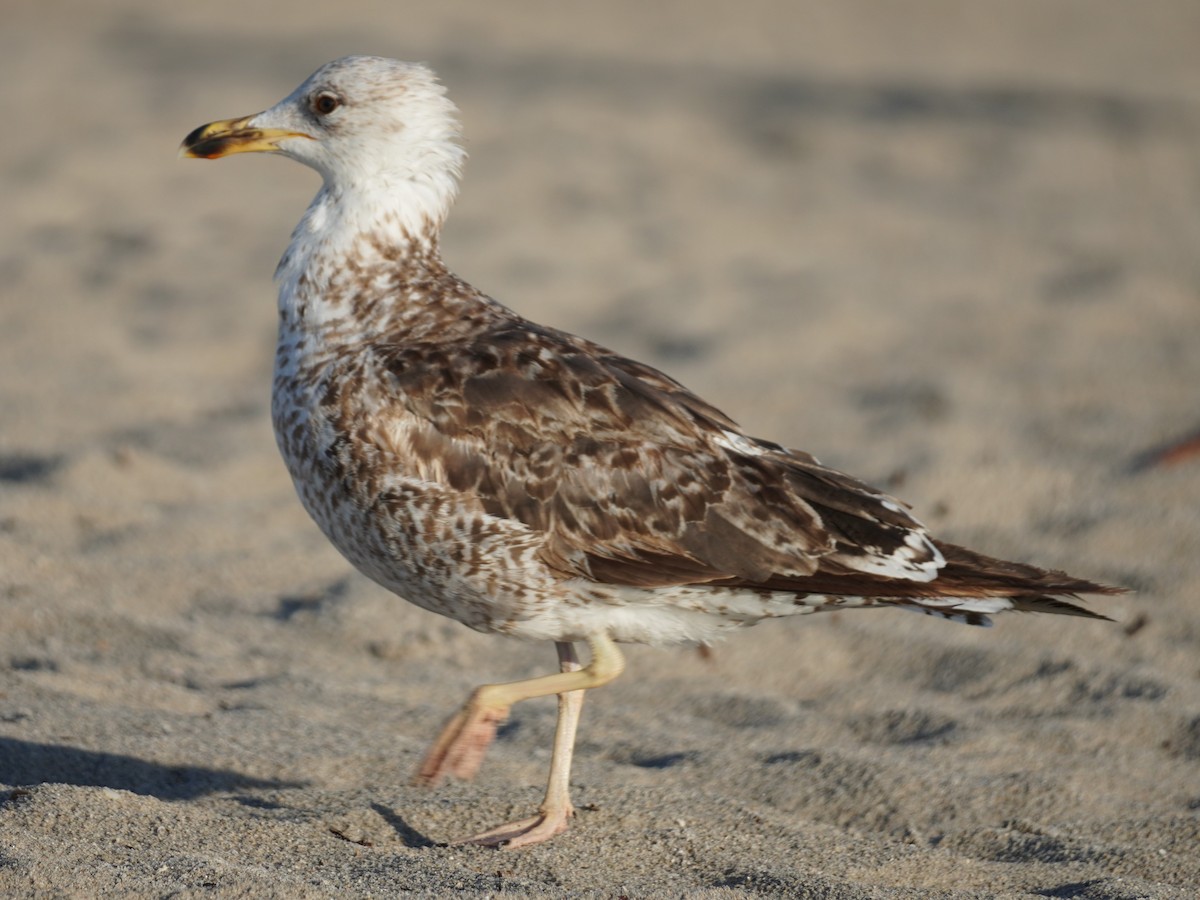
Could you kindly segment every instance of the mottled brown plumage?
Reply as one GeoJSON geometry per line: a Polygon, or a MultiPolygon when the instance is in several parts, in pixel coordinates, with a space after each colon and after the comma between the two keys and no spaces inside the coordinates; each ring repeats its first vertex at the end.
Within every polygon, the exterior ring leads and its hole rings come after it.
{"type": "Polygon", "coordinates": [[[562,674],[481,689],[447,727],[420,769],[421,780],[473,773],[511,702],[548,693],[560,694],[560,723],[547,798],[539,816],[477,836],[484,843],[523,845],[545,839],[567,827],[567,775],[582,690],[614,679],[624,665],[613,641],[703,642],[760,619],[854,606],[894,606],[984,625],[989,614],[1010,609],[1100,617],[1065,598],[1112,588],[934,541],[902,503],[799,452],[744,434],[734,421],[663,373],[585,340],[526,320],[452,275],[439,258],[438,233],[455,191],[461,158],[453,109],[427,68],[354,56],[327,64],[280,104],[256,116],[204,126],[185,139],[186,154],[212,157],[264,149],[296,158],[321,172],[325,183],[297,228],[279,268],[280,322],[272,411],[279,445],[305,507],[336,547],[365,574],[402,597],[477,629],[558,643],[562,674]],[[575,660],[571,642],[589,642],[593,661],[582,669],[575,660]]]}

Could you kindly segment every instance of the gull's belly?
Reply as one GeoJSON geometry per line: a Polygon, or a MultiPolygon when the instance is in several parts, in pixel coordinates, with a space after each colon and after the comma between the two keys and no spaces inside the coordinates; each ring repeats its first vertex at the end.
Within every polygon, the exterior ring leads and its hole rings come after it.
{"type": "Polygon", "coordinates": [[[458,620],[477,630],[519,633],[523,622],[540,617],[562,600],[563,586],[537,558],[541,538],[515,521],[488,516],[475,502],[447,486],[411,477],[396,458],[365,454],[366,458],[380,460],[379,465],[345,466],[335,446],[350,439],[347,435],[334,435],[292,395],[277,393],[272,402],[277,443],[303,506],[333,545],[363,574],[412,603],[458,620]]]}

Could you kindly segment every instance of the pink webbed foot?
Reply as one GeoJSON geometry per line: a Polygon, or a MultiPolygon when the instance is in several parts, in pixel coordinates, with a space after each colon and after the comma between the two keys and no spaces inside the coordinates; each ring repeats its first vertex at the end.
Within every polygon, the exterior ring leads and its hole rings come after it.
{"type": "Polygon", "coordinates": [[[451,718],[425,756],[414,778],[414,783],[434,786],[447,774],[467,781],[472,779],[477,773],[500,724],[507,718],[509,706],[489,706],[480,700],[481,691],[477,690],[465,706],[451,718]]]}
{"type": "Polygon", "coordinates": [[[536,816],[499,826],[464,839],[453,841],[454,845],[471,844],[494,847],[508,850],[531,846],[548,840],[568,830],[570,818],[574,816],[574,811],[569,805],[565,808],[544,809],[536,816]]]}

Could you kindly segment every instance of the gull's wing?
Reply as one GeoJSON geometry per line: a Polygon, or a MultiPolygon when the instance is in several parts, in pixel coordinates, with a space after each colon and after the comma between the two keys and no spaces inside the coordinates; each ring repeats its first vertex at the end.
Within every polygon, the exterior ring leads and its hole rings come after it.
{"type": "MultiPolygon", "coordinates": [[[[518,319],[500,318],[468,338],[376,346],[360,378],[370,378],[381,405],[371,413],[373,440],[383,440],[411,477],[444,484],[475,498],[489,515],[517,520],[543,537],[542,559],[556,571],[608,583],[650,586],[717,582],[760,585],[781,577],[793,585],[820,571],[924,582],[934,579],[944,559],[923,528],[896,500],[819,464],[812,456],[746,437],[730,419],[662,373],[573,336],[518,319]]],[[[355,435],[353,422],[338,429],[355,435]]]]}

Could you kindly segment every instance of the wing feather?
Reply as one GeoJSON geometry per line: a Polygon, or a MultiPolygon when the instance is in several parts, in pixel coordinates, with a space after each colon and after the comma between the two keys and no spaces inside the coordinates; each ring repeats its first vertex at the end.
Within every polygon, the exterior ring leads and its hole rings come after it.
{"type": "Polygon", "coordinates": [[[925,580],[933,577],[943,560],[921,526],[897,501],[845,475],[823,467],[810,455],[746,437],[732,420],[661,372],[582,339],[515,318],[497,320],[467,339],[376,347],[378,373],[395,408],[378,411],[392,439],[430,478],[471,495],[492,515],[514,518],[544,536],[543,561],[565,576],[579,575],[603,582],[648,586],[718,582],[762,585],[774,578],[805,580],[829,562],[840,568],[925,580]]]}

